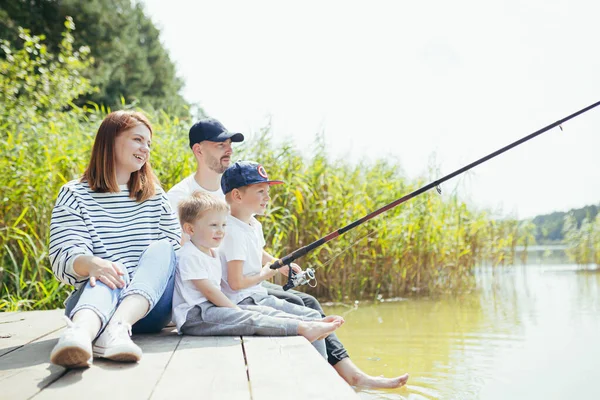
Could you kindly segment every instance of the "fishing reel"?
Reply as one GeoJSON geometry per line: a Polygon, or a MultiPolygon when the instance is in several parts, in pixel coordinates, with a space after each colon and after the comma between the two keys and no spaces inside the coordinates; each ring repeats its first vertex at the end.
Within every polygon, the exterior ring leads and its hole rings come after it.
{"type": "Polygon", "coordinates": [[[283,290],[286,291],[292,288],[306,284],[312,287],[316,287],[317,283],[314,269],[308,268],[300,273],[295,273],[290,266],[289,270],[288,281],[283,287],[283,290]]]}

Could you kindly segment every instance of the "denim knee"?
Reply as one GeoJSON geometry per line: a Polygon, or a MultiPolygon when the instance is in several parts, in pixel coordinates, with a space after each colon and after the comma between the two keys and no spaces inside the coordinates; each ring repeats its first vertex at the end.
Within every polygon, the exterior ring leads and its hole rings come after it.
{"type": "Polygon", "coordinates": [[[138,266],[130,284],[123,291],[121,295],[121,299],[133,294],[137,294],[142,296],[149,302],[149,308],[145,316],[154,308],[157,302],[162,296],[170,279],[174,276],[176,265],[176,255],[172,245],[167,239],[154,242],[141,254],[138,266]]]}

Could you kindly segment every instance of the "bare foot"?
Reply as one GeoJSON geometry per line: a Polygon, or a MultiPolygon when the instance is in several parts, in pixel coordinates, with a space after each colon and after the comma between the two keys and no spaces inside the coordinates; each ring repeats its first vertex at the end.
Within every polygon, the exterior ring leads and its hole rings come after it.
{"type": "Polygon", "coordinates": [[[301,321],[298,327],[298,334],[306,338],[311,343],[315,341],[325,337],[334,331],[342,324],[338,321],[327,322],[313,321],[301,321]]]}
{"type": "Polygon", "coordinates": [[[353,385],[361,387],[372,388],[397,388],[402,386],[406,384],[409,378],[409,374],[405,374],[397,377],[391,378],[386,378],[382,375],[377,377],[368,375],[363,373],[355,377],[353,385]]]}
{"type": "Polygon", "coordinates": [[[343,317],[335,315],[330,315],[332,316],[327,316],[321,319],[320,321],[325,322],[331,322],[340,321],[341,324],[340,325],[344,323],[345,321],[343,317]]]}
{"type": "MultiPolygon", "coordinates": [[[[331,316],[327,316],[321,319],[320,321],[325,322],[330,322],[339,323],[338,327],[344,324],[345,320],[341,316],[333,315],[331,316]]],[[[317,340],[321,340],[326,338],[331,332],[326,334],[325,334],[318,338],[317,340]]]]}
{"type": "Polygon", "coordinates": [[[405,385],[410,375],[406,374],[392,378],[386,378],[382,376],[377,377],[368,375],[357,367],[349,357],[347,357],[342,359],[334,365],[334,368],[343,379],[349,384],[353,386],[357,386],[369,388],[397,388],[405,385]]]}

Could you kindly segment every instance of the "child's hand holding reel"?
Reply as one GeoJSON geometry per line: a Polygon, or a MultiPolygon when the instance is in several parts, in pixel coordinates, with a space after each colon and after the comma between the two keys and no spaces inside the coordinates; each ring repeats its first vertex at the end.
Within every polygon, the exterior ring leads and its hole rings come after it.
{"type": "MultiPolygon", "coordinates": [[[[303,271],[296,263],[292,263],[288,266],[279,267],[279,271],[284,275],[288,276],[288,282],[282,287],[286,291],[295,287],[307,284],[311,287],[316,287],[317,281],[315,276],[315,272],[313,268],[308,268],[303,271]]],[[[282,260],[278,260],[274,263],[280,263],[282,260]]]]}

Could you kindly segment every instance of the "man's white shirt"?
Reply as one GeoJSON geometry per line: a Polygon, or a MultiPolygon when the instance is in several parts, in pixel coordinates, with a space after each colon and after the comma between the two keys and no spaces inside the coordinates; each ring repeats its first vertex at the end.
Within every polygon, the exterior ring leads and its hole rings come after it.
{"type": "Polygon", "coordinates": [[[178,206],[180,201],[190,196],[197,191],[206,192],[224,200],[225,200],[225,196],[223,193],[221,188],[215,191],[210,191],[200,186],[194,177],[194,173],[175,185],[168,191],[167,195],[172,208],[179,219],[178,206]]]}

